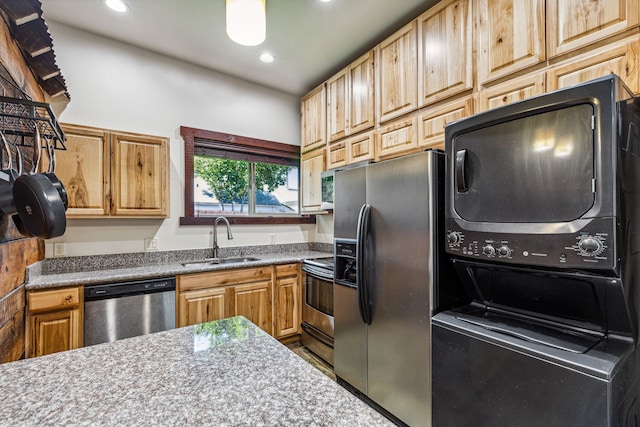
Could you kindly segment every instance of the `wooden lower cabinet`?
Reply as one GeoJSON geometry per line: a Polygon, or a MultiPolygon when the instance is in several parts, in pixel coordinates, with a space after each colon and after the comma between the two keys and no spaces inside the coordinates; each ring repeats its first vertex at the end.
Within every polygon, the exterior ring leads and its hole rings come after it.
{"type": "Polygon", "coordinates": [[[295,335],[300,333],[302,310],[302,296],[300,278],[300,264],[289,264],[289,265],[274,266],[274,314],[275,318],[274,325],[275,326],[274,335],[277,339],[295,335]]]}
{"type": "Polygon", "coordinates": [[[273,310],[272,297],[272,283],[270,279],[247,284],[233,286],[229,289],[232,294],[232,306],[230,312],[230,316],[241,315],[245,317],[265,331],[273,336],[272,314],[273,310]]]}
{"type": "Polygon", "coordinates": [[[177,282],[178,286],[176,301],[177,309],[177,327],[181,327],[238,315],[242,315],[276,338],[288,337],[299,333],[301,313],[301,290],[299,282],[299,264],[292,264],[189,274],[178,276],[177,282]]]}
{"type": "Polygon", "coordinates": [[[27,307],[25,353],[26,357],[33,357],[83,347],[83,287],[74,287],[48,291],[27,292],[27,307]]]}

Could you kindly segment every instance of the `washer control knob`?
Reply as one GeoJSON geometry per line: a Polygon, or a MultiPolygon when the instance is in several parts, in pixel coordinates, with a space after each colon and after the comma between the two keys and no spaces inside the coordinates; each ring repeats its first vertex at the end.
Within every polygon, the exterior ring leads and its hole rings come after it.
{"type": "Polygon", "coordinates": [[[501,257],[508,257],[510,256],[512,252],[510,248],[508,246],[502,245],[498,250],[498,255],[501,257]]]}
{"type": "Polygon", "coordinates": [[[482,250],[483,254],[484,254],[491,257],[491,256],[495,256],[496,251],[494,247],[490,245],[485,245],[482,250]]]}
{"type": "Polygon", "coordinates": [[[590,255],[599,253],[603,248],[603,244],[599,239],[592,236],[588,236],[583,238],[579,241],[578,246],[581,252],[585,253],[590,255]]]}
{"type": "Polygon", "coordinates": [[[447,234],[447,242],[451,245],[459,244],[462,240],[459,232],[452,231],[447,234]]]}

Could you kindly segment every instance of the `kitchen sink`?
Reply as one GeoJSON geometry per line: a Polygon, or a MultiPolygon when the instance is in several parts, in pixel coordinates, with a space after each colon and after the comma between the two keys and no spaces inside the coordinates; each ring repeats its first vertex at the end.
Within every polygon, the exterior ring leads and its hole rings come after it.
{"type": "Polygon", "coordinates": [[[200,260],[186,262],[182,262],[181,265],[186,266],[209,265],[225,264],[240,263],[244,263],[254,261],[258,261],[260,258],[250,257],[231,257],[229,258],[211,258],[200,260]]]}

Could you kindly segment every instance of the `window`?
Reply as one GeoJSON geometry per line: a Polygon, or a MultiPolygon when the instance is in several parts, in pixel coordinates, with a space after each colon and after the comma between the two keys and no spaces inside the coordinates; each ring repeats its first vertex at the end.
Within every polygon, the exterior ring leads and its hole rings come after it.
{"type": "Polygon", "coordinates": [[[185,143],[185,216],[179,220],[181,225],[198,224],[210,224],[213,217],[224,215],[233,223],[314,223],[313,217],[299,216],[299,147],[275,142],[185,127],[181,127],[181,133],[185,143]]]}

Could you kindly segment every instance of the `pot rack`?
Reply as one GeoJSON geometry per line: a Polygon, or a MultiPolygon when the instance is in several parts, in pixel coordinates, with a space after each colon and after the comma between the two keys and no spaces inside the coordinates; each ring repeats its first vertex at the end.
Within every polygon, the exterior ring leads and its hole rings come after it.
{"type": "MultiPolygon", "coordinates": [[[[33,150],[35,143],[36,126],[42,139],[40,148],[46,150],[46,141],[48,141],[52,148],[66,150],[65,135],[49,104],[34,101],[17,85],[4,66],[0,62],[0,130],[9,142],[10,150],[15,161],[18,148],[23,156],[24,166],[28,171],[33,165],[33,150]]],[[[2,158],[3,163],[6,163],[6,159],[2,158]]]]}

